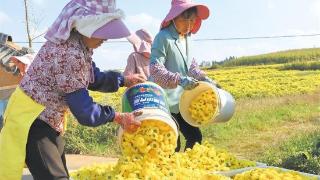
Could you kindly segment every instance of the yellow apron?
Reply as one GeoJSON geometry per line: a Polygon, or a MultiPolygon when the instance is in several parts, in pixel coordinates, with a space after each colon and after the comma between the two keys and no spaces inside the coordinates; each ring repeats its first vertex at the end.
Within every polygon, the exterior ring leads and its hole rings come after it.
{"type": "Polygon", "coordinates": [[[26,151],[26,147],[29,130],[31,125],[34,121],[40,114],[45,108],[45,107],[37,103],[28,96],[18,87],[11,96],[8,103],[6,110],[4,114],[4,124],[3,128],[0,133],[0,180],[21,180],[22,176],[23,169],[25,161],[26,151]]]}

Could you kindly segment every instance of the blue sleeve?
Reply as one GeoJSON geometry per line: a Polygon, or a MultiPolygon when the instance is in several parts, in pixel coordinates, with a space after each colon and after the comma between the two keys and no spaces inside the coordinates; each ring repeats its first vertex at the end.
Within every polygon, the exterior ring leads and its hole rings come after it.
{"type": "Polygon", "coordinates": [[[94,75],[94,79],[95,79],[93,83],[89,84],[88,89],[90,90],[104,92],[115,92],[121,87],[124,85],[124,78],[122,74],[122,73],[114,71],[101,72],[99,68],[98,69],[93,61],[92,67],[93,66],[94,75]]]}
{"type": "Polygon", "coordinates": [[[91,97],[90,97],[87,89],[82,88],[78,90],[71,93],[66,94],[66,101],[68,105],[70,110],[80,124],[87,126],[95,127],[104,124],[108,122],[112,122],[114,118],[115,114],[115,112],[113,108],[109,106],[103,106],[95,103],[91,97]]]}

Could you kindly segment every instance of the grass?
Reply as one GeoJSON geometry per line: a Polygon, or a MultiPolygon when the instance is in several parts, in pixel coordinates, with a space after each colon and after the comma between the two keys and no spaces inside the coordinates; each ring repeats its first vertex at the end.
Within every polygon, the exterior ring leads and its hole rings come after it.
{"type": "Polygon", "coordinates": [[[320,131],[318,130],[313,132],[304,134],[297,135],[291,138],[279,146],[271,148],[264,152],[262,158],[261,156],[260,161],[266,162],[268,164],[274,166],[278,166],[299,171],[315,174],[320,174],[320,131]]]}
{"type": "Polygon", "coordinates": [[[320,70],[320,62],[318,61],[311,61],[309,62],[300,62],[285,64],[279,69],[282,70],[298,70],[302,71],[311,70],[320,70]]]}
{"type": "Polygon", "coordinates": [[[246,56],[237,58],[233,58],[217,63],[221,66],[254,66],[258,65],[275,64],[280,64],[296,62],[318,61],[320,58],[320,48],[311,48],[307,49],[299,49],[284,51],[270,53],[253,56],[246,56]]]}
{"type": "Polygon", "coordinates": [[[72,154],[85,154],[89,155],[110,156],[117,156],[120,151],[117,145],[117,126],[112,123],[109,123],[103,126],[100,126],[96,128],[86,127],[78,124],[78,123],[71,114],[68,119],[68,128],[65,135],[66,140],[66,144],[65,149],[67,153],[72,154]]]}
{"type": "Polygon", "coordinates": [[[303,133],[307,133],[319,129],[315,124],[317,123],[319,101],[318,94],[313,94],[311,95],[289,96],[277,98],[266,98],[254,100],[246,100],[238,102],[236,112],[233,118],[228,123],[212,125],[202,129],[205,139],[219,147],[227,148],[230,151],[244,158],[255,160],[265,151],[265,148],[272,146],[276,146],[284,140],[296,134],[303,133]],[[292,129],[296,129],[293,132],[292,129]]]}

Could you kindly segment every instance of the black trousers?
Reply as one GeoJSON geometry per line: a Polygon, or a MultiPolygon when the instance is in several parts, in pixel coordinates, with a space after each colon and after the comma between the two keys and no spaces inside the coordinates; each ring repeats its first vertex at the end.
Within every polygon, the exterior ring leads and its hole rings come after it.
{"type": "Polygon", "coordinates": [[[28,139],[26,147],[26,163],[34,179],[35,180],[68,180],[69,178],[64,151],[64,147],[65,143],[63,138],[61,134],[56,131],[43,121],[36,118],[29,131],[28,139]]]}
{"type": "MultiPolygon", "coordinates": [[[[192,148],[195,144],[196,142],[201,143],[202,139],[202,134],[199,128],[189,125],[182,117],[180,113],[176,114],[172,113],[173,118],[174,117],[178,124],[181,132],[185,138],[186,140],[186,145],[184,150],[188,148],[192,148]]],[[[180,135],[179,135],[177,143],[177,146],[175,150],[177,152],[179,152],[181,147],[180,135]]]]}

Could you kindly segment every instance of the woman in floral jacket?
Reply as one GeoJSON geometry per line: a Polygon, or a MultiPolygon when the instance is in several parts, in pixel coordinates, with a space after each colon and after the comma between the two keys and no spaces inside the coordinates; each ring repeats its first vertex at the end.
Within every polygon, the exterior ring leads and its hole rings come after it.
{"type": "Polygon", "coordinates": [[[0,179],[20,180],[24,163],[25,161],[35,180],[69,179],[64,152],[64,142],[62,135],[64,129],[65,115],[69,109],[80,124],[93,127],[103,125],[109,122],[114,122],[121,125],[126,131],[134,132],[141,124],[133,119],[138,113],[117,113],[112,107],[95,103],[89,95],[88,89],[103,92],[116,92],[120,86],[130,86],[146,80],[139,75],[133,74],[129,76],[124,76],[120,73],[111,71],[101,72],[92,60],[93,50],[101,45],[105,40],[122,38],[131,35],[121,20],[123,15],[122,11],[116,9],[114,0],[71,0],[65,7],[45,36],[47,40],[38,53],[18,87],[11,97],[4,115],[4,125],[0,135],[0,179]]]}

